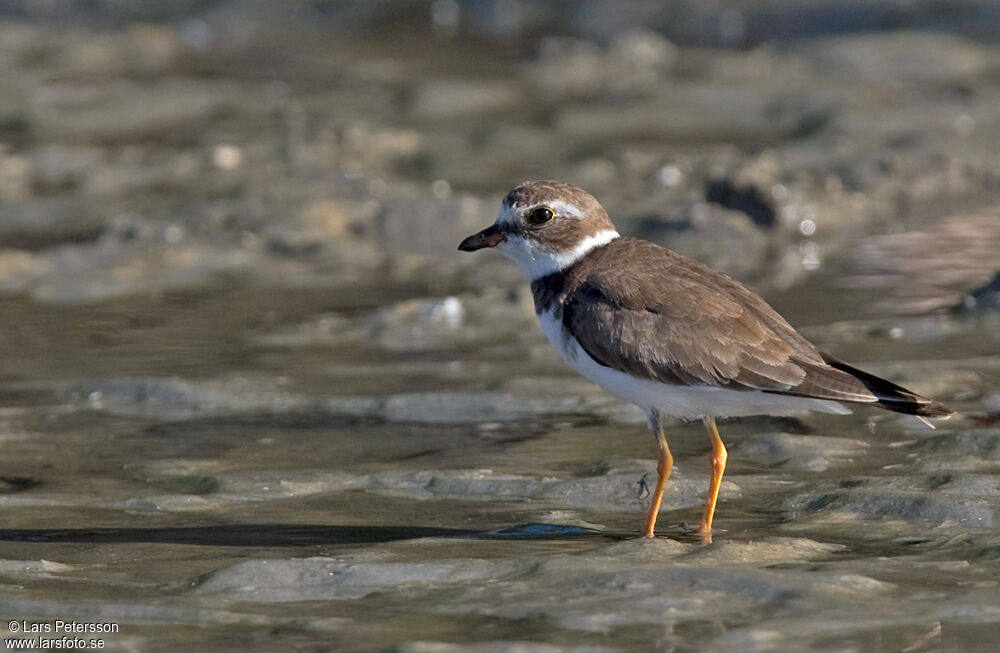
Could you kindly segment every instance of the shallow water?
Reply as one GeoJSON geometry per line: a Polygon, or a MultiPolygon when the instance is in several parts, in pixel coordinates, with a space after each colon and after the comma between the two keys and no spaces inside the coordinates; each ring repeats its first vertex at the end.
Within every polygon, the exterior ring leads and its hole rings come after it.
{"type": "MultiPolygon", "coordinates": [[[[911,646],[984,651],[998,616],[996,582],[1000,431],[960,416],[930,432],[914,419],[861,409],[854,416],[730,421],[721,427],[731,453],[713,544],[703,548],[688,531],[698,518],[707,475],[707,441],[700,425],[678,423],[668,430],[677,462],[656,542],[634,539],[645,507],[640,480],[655,477],[652,443],[640,419],[576,380],[553,359],[532,362],[515,378],[497,350],[382,352],[348,375],[338,362],[358,355],[353,345],[275,346],[258,342],[256,316],[227,309],[245,303],[276,314],[270,331],[342,304],[324,290],[292,295],[229,286],[193,297],[169,296],[136,309],[135,301],[71,311],[12,300],[1,329],[11,335],[19,324],[49,324],[60,314],[59,333],[32,332],[30,346],[8,337],[0,357],[23,372],[4,381],[5,527],[1,531],[6,613],[41,622],[68,618],[120,624],[112,646],[156,651],[185,647],[308,647],[320,641],[336,649],[450,650],[437,643],[519,642],[623,650],[715,648],[901,650],[911,646]],[[80,369],[79,379],[53,378],[48,366],[80,369]],[[144,316],[141,327],[128,325],[136,311],[144,316]]],[[[885,370],[962,408],[978,409],[979,400],[955,398],[955,376],[979,397],[1000,375],[1000,358],[981,355],[997,344],[992,319],[952,319],[900,318],[893,325],[935,335],[864,345],[836,341],[835,329],[813,326],[812,336],[852,360],[893,359],[885,370]]],[[[509,348],[513,352],[542,346],[540,332],[526,331],[509,348]]],[[[827,310],[857,311],[855,296],[827,310]]]]}
{"type": "Polygon", "coordinates": [[[0,339],[0,612],[11,619],[5,640],[59,620],[114,624],[104,648],[117,651],[235,650],[554,651],[988,651],[1000,635],[1000,322],[996,308],[966,301],[1000,266],[1000,221],[996,209],[996,46],[925,34],[834,36],[746,51],[684,49],[642,29],[596,38],[575,15],[576,40],[455,38],[394,28],[358,37],[267,25],[239,4],[166,23],[101,29],[3,20],[0,63],[18,91],[0,95],[2,229],[0,339]],[[719,424],[731,452],[711,545],[695,535],[709,473],[707,438],[700,423],[670,423],[667,432],[676,463],[654,542],[637,539],[655,469],[655,448],[641,414],[573,375],[546,344],[518,274],[495,253],[455,253],[459,238],[489,223],[504,189],[521,178],[542,175],[584,183],[609,206],[623,232],[653,238],[746,279],[823,350],[947,403],[960,413],[931,431],[914,418],[859,408],[854,415],[730,420],[719,424]],[[935,51],[934,66],[904,66],[914,51],[935,51]],[[706,186],[723,178],[729,199],[706,201],[706,186]],[[244,17],[250,40],[230,25],[244,17]]]}

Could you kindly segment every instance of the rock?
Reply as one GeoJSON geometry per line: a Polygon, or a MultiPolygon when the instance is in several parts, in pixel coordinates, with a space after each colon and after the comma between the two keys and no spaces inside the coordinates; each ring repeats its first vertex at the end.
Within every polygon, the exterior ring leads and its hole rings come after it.
{"type": "MultiPolygon", "coordinates": [[[[924,528],[929,524],[956,523],[968,528],[991,528],[1000,521],[1000,511],[995,504],[1000,492],[1000,484],[995,483],[976,486],[977,495],[971,495],[966,484],[952,485],[952,478],[934,475],[927,477],[895,477],[850,479],[835,485],[828,484],[825,490],[818,490],[787,499],[782,506],[798,517],[816,515],[835,522],[839,515],[853,515],[865,520],[885,522],[899,522],[924,528]]],[[[813,524],[821,524],[822,520],[814,520],[813,524]]]]}
{"type": "MultiPolygon", "coordinates": [[[[436,613],[485,615],[509,619],[544,618],[566,629],[598,633],[633,625],[662,624],[666,613],[673,620],[684,621],[699,611],[703,602],[709,602],[718,615],[782,604],[790,594],[796,596],[796,606],[835,604],[841,609],[860,609],[865,603],[890,592],[892,585],[864,576],[789,569],[756,569],[751,565],[708,568],[679,562],[674,549],[657,559],[642,560],[633,555],[606,556],[599,553],[580,556],[551,556],[540,562],[534,574],[534,582],[515,576],[489,587],[465,587],[458,595],[435,608],[436,613]],[[551,596],[560,596],[562,600],[552,601],[551,596]]],[[[658,542],[644,542],[645,548],[657,548],[658,542]]]]}
{"type": "Polygon", "coordinates": [[[489,581],[494,582],[505,577],[520,575],[530,570],[530,565],[514,561],[469,559],[440,560],[433,562],[401,563],[347,563],[324,557],[314,557],[288,560],[280,559],[246,561],[214,573],[197,585],[196,594],[223,594],[235,600],[269,603],[327,600],[357,599],[376,592],[397,590],[413,585],[442,585],[489,581]]]}
{"type": "Polygon", "coordinates": [[[511,292],[501,287],[489,286],[477,293],[465,293],[443,297],[409,299],[386,305],[355,319],[349,319],[337,314],[325,314],[289,328],[254,336],[255,341],[267,346],[294,347],[344,345],[349,344],[370,349],[376,348],[395,353],[462,349],[496,341],[505,337],[517,323],[526,331],[537,325],[530,294],[526,290],[511,292]]]}
{"type": "Polygon", "coordinates": [[[457,392],[453,393],[409,393],[392,395],[384,398],[379,413],[386,419],[392,421],[438,423],[471,423],[535,418],[545,415],[564,414],[574,414],[585,411],[585,403],[581,398],[552,396],[548,398],[534,398],[488,393],[457,392]]]}
{"type": "Polygon", "coordinates": [[[239,377],[192,381],[174,378],[136,377],[118,377],[63,385],[58,391],[66,398],[111,414],[177,420],[216,415],[232,415],[258,412],[280,414],[317,412],[331,416],[351,418],[365,417],[403,423],[462,424],[547,418],[560,415],[603,414],[606,402],[589,396],[564,396],[559,394],[537,397],[491,392],[414,392],[378,395],[337,395],[317,396],[273,391],[273,384],[250,377],[239,377]]]}
{"type": "Polygon", "coordinates": [[[773,537],[758,541],[740,542],[729,540],[722,540],[709,547],[693,548],[677,560],[684,564],[701,564],[706,566],[727,565],[751,565],[762,566],[770,563],[787,564],[794,561],[822,560],[835,553],[844,551],[847,547],[837,544],[825,543],[803,538],[781,538],[773,537]]]}
{"type": "Polygon", "coordinates": [[[773,227],[777,219],[773,199],[755,186],[742,186],[725,179],[710,180],[706,187],[705,194],[706,201],[716,203],[726,208],[746,214],[756,224],[765,228],[773,227]]]}
{"type": "Polygon", "coordinates": [[[263,387],[244,380],[192,382],[174,378],[122,377],[104,380],[87,381],[69,385],[61,390],[65,396],[111,414],[140,416],[171,420],[218,414],[229,414],[245,412],[302,409],[316,405],[316,399],[274,392],[265,392],[263,387]]]}
{"type": "MultiPolygon", "coordinates": [[[[47,237],[58,238],[60,228],[76,235],[89,234],[88,229],[98,230],[94,238],[71,242],[30,252],[11,250],[0,252],[0,288],[29,293],[39,302],[57,304],[76,304],[101,301],[123,295],[157,293],[165,290],[205,285],[224,273],[248,272],[253,262],[260,262],[259,255],[232,243],[206,243],[199,239],[187,239],[183,226],[124,213],[101,225],[88,219],[89,212],[81,215],[61,202],[29,202],[28,207],[42,212],[52,227],[47,237]]],[[[45,237],[12,218],[7,222],[16,239],[18,232],[26,245],[42,245],[45,237]]]]}
{"type": "Polygon", "coordinates": [[[768,260],[770,244],[767,234],[761,229],[744,213],[727,209],[715,204],[699,203],[687,204],[675,215],[665,219],[658,216],[620,221],[636,235],[662,244],[684,255],[695,259],[739,279],[751,279],[762,270],[768,260]]]}
{"type": "Polygon", "coordinates": [[[996,311],[1000,311],[1000,271],[998,271],[992,280],[972,290],[963,298],[961,307],[967,310],[996,311]]]}
{"type": "Polygon", "coordinates": [[[206,511],[218,507],[215,503],[200,496],[192,495],[162,495],[160,496],[149,496],[132,498],[113,502],[110,507],[133,513],[146,512],[150,513],[206,511]]]}
{"type": "Polygon", "coordinates": [[[861,440],[811,435],[796,435],[785,433],[763,433],[745,437],[730,450],[740,457],[764,466],[813,471],[824,471],[832,467],[849,465],[869,451],[869,444],[861,440]]]}
{"type": "Polygon", "coordinates": [[[363,329],[369,339],[389,351],[417,351],[457,346],[470,340],[463,336],[472,335],[462,327],[466,321],[466,310],[463,301],[454,295],[439,299],[427,300],[407,300],[378,311],[367,320],[368,324],[363,329]]]}
{"type": "Polygon", "coordinates": [[[908,449],[915,451],[922,455],[945,455],[949,458],[961,457],[979,461],[1000,461],[1000,429],[981,429],[979,430],[964,430],[947,433],[943,433],[922,438],[908,445],[908,449]]]}
{"type": "Polygon", "coordinates": [[[4,202],[0,207],[0,240],[5,247],[23,250],[40,250],[64,243],[76,243],[94,241],[105,231],[106,225],[81,204],[64,198],[47,197],[27,199],[17,202],[4,202]]]}
{"type": "MultiPolygon", "coordinates": [[[[405,472],[382,472],[357,479],[351,486],[390,495],[423,500],[442,499],[493,501],[531,501],[553,503],[563,508],[627,512],[641,511],[648,500],[648,493],[641,493],[640,482],[645,479],[655,480],[655,462],[630,461],[626,464],[611,467],[602,473],[589,477],[566,479],[542,478],[497,473],[491,470],[452,470],[405,472]]],[[[664,505],[671,509],[703,505],[706,482],[704,478],[687,478],[683,472],[675,471],[665,494],[664,505]]],[[[723,491],[727,496],[738,496],[740,491],[738,485],[725,480],[723,491]]]]}

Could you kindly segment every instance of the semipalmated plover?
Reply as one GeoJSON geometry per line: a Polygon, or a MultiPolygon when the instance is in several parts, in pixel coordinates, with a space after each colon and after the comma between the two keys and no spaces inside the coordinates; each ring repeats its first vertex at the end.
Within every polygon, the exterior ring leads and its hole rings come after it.
{"type": "Polygon", "coordinates": [[[765,414],[784,415],[812,410],[840,414],[851,413],[842,403],[868,404],[922,418],[946,418],[953,413],[946,406],[851,366],[816,349],[759,296],[730,277],[654,243],[620,235],[599,202],[587,192],[569,184],[552,181],[528,181],[507,193],[495,224],[461,241],[460,251],[494,248],[514,262],[530,281],[536,311],[545,335],[569,365],[611,394],[642,407],[658,446],[658,476],[642,535],[651,538],[673,460],[662,428],[662,415],[704,420],[711,442],[711,478],[700,531],[709,542],[716,502],[728,455],[714,418],[765,414]]]}

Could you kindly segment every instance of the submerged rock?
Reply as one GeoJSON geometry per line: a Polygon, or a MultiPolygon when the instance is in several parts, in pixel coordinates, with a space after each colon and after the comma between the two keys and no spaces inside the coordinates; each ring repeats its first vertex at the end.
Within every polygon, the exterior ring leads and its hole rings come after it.
{"type": "Polygon", "coordinates": [[[92,408],[114,414],[152,417],[163,419],[187,419],[198,416],[266,411],[283,411],[308,408],[316,404],[316,400],[305,397],[263,391],[263,387],[238,379],[227,382],[191,382],[173,378],[125,377],[100,381],[89,381],[71,385],[61,391],[68,397],[89,404],[92,408]]]}
{"type": "Polygon", "coordinates": [[[509,619],[546,618],[566,629],[600,633],[629,625],[675,623],[689,619],[708,602],[716,614],[735,614],[768,606],[777,607],[794,594],[797,606],[831,604],[859,607],[891,590],[891,585],[861,575],[756,568],[752,565],[728,565],[725,569],[684,564],[674,557],[640,561],[631,556],[614,557],[587,554],[552,556],[541,562],[532,578],[512,577],[491,586],[468,587],[456,597],[433,608],[436,613],[485,615],[509,619]]]}
{"type": "Polygon", "coordinates": [[[994,311],[1000,311],[1000,270],[996,275],[988,282],[970,291],[962,300],[962,307],[971,310],[994,311]]]}
{"type": "Polygon", "coordinates": [[[848,465],[868,451],[870,444],[860,440],[812,435],[796,435],[785,433],[765,433],[751,435],[743,438],[731,450],[740,457],[764,466],[815,471],[823,471],[831,467],[848,465]]]}
{"type": "MultiPolygon", "coordinates": [[[[357,479],[349,486],[386,494],[424,500],[443,499],[494,501],[542,501],[565,508],[617,511],[641,511],[648,502],[648,484],[643,489],[642,482],[651,483],[655,481],[655,462],[629,461],[612,467],[598,475],[570,479],[542,478],[500,473],[489,470],[459,470],[382,472],[357,479]]],[[[703,504],[707,480],[686,478],[683,472],[675,469],[665,494],[664,505],[673,508],[699,506],[703,504]]],[[[724,481],[723,492],[730,497],[739,495],[739,487],[730,481],[724,481]]]]}
{"type": "Polygon", "coordinates": [[[879,522],[903,522],[915,526],[924,526],[928,524],[957,523],[969,528],[991,528],[1000,521],[1000,507],[996,504],[1000,493],[1000,483],[959,483],[952,475],[935,475],[926,477],[878,477],[850,479],[786,499],[782,506],[795,517],[812,517],[813,525],[822,524],[825,518],[834,524],[842,514],[879,522]]]}
{"type": "Polygon", "coordinates": [[[299,559],[255,560],[241,563],[216,572],[198,584],[195,593],[200,594],[224,594],[236,600],[273,603],[293,601],[357,599],[379,591],[396,590],[413,585],[438,585],[476,583],[524,574],[532,569],[530,564],[511,560],[458,559],[411,563],[388,562],[382,563],[344,562],[324,557],[299,559]]]}
{"type": "MultiPolygon", "coordinates": [[[[266,378],[238,377],[199,381],[190,381],[177,378],[123,377],[61,385],[58,389],[60,395],[110,414],[153,417],[170,420],[229,414],[319,412],[332,416],[356,418],[365,417],[407,423],[469,424],[542,418],[563,415],[618,416],[620,407],[599,395],[568,396],[554,392],[541,397],[503,392],[417,392],[380,395],[346,395],[320,396],[273,391],[273,385],[266,378]]],[[[632,421],[633,413],[623,412],[624,421],[632,421]]]]}

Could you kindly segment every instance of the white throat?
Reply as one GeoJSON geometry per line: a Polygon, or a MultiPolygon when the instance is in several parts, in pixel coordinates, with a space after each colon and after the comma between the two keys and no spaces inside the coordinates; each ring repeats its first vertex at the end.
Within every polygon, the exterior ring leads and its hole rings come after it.
{"type": "Polygon", "coordinates": [[[530,282],[566,268],[594,249],[610,242],[621,235],[616,230],[610,229],[601,231],[586,237],[569,250],[559,251],[548,250],[535,241],[518,236],[508,236],[506,240],[497,246],[497,250],[516,264],[530,282]]]}

